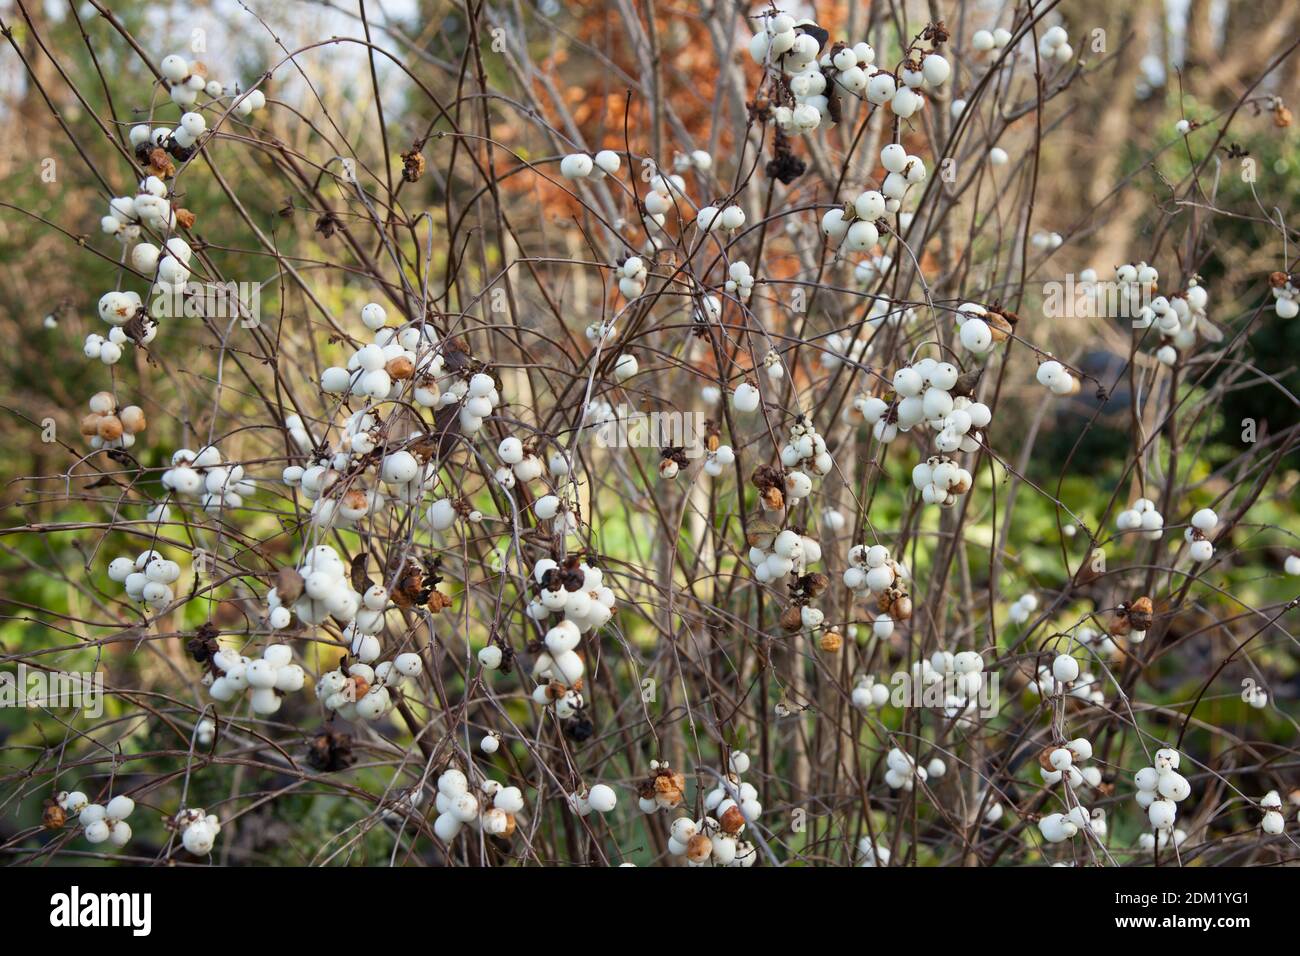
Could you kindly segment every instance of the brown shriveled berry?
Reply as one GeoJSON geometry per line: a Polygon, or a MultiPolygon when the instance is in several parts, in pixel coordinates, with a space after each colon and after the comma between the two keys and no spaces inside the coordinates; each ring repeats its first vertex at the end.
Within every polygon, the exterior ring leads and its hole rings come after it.
{"type": "Polygon", "coordinates": [[[691,862],[700,863],[707,861],[712,852],[712,842],[709,837],[701,833],[696,833],[687,844],[687,857],[691,862]]]}
{"type": "Polygon", "coordinates": [[[779,533],[781,529],[779,525],[761,514],[751,519],[748,524],[747,535],[747,542],[752,547],[767,549],[771,547],[775,535],[779,533]]]}
{"type": "Polygon", "coordinates": [[[822,651],[829,653],[837,653],[841,650],[843,643],[843,636],[837,631],[831,630],[823,633],[820,639],[819,645],[822,651]]]}
{"type": "Polygon", "coordinates": [[[770,486],[763,491],[762,496],[762,500],[765,507],[769,510],[775,511],[784,509],[785,506],[784,495],[781,489],[775,486],[770,486]]]}
{"type": "Polygon", "coordinates": [[[406,380],[412,378],[414,371],[414,364],[409,358],[399,355],[389,360],[386,364],[385,368],[390,377],[395,380],[406,380]]]}
{"type": "Polygon", "coordinates": [[[97,425],[97,433],[100,438],[106,441],[114,441],[121,438],[123,431],[123,426],[121,420],[115,415],[107,415],[101,417],[97,425]]]}
{"type": "Polygon", "coordinates": [[[89,438],[98,434],[98,428],[100,420],[103,416],[92,412],[83,417],[80,424],[80,433],[84,436],[89,438]]]}
{"type": "Polygon", "coordinates": [[[723,831],[732,834],[738,833],[744,826],[746,821],[743,814],[738,806],[733,805],[727,811],[723,813],[719,821],[721,827],[723,831]]]}
{"type": "Polygon", "coordinates": [[[902,621],[909,620],[913,612],[913,603],[909,596],[905,594],[901,594],[893,600],[889,608],[889,614],[896,621],[902,621]]]}
{"type": "Polygon", "coordinates": [[[1151,599],[1147,596],[1141,596],[1131,603],[1128,610],[1128,618],[1132,627],[1139,631],[1146,631],[1150,629],[1153,617],[1153,605],[1151,599]]]}
{"type": "Polygon", "coordinates": [[[800,608],[792,605],[782,612],[780,619],[780,625],[786,632],[793,633],[799,631],[802,626],[802,614],[800,608]]]}
{"type": "Polygon", "coordinates": [[[46,803],[43,815],[42,825],[45,829],[54,830],[62,828],[66,821],[66,813],[57,803],[50,801],[46,803]]]}

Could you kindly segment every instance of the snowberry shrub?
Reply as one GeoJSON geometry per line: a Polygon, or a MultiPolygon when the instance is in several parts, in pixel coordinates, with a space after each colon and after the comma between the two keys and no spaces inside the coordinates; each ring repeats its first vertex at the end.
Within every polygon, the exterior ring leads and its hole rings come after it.
{"type": "Polygon", "coordinates": [[[1278,56],[1218,107],[1204,68],[1135,100],[1128,43],[1107,50],[1055,8],[941,2],[917,17],[830,3],[814,23],[775,3],[557,13],[494,3],[462,8],[426,50],[401,23],[348,31],[309,18],[278,31],[243,6],[220,24],[242,40],[196,52],[154,25],[106,17],[26,24],[68,70],[23,58],[33,147],[59,149],[60,204],[4,202],[4,226],[26,244],[10,425],[52,422],[14,470],[5,551],[17,597],[1,629],[7,663],[106,673],[109,711],[31,721],[14,746],[47,749],[4,770],[6,787],[45,806],[9,846],[24,861],[127,850],[198,862],[278,862],[238,834],[256,814],[295,829],[293,860],[695,866],[1268,863],[1284,859],[1295,838],[1294,743],[1282,679],[1296,666],[1295,389],[1257,368],[1251,335],[1296,321],[1300,283],[1280,176],[1229,189],[1244,142],[1267,154],[1290,134],[1278,56]],[[1249,425],[1215,419],[1226,396],[1246,394],[1260,409],[1249,425]],[[1248,231],[1239,249],[1219,243],[1227,227],[1248,231]],[[1119,452],[1088,452],[1099,433],[1119,452]]]}

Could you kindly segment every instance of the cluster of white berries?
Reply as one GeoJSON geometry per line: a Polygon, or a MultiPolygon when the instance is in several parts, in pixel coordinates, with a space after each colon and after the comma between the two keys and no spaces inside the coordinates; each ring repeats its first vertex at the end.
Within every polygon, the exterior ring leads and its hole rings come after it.
{"type": "Polygon", "coordinates": [[[936,504],[946,508],[955,505],[960,496],[968,492],[973,483],[973,477],[967,469],[958,465],[956,461],[945,456],[933,456],[915,465],[912,472],[913,485],[922,493],[922,500],[927,504],[936,504]]]}
{"type": "Polygon", "coordinates": [[[128,597],[144,603],[154,610],[161,611],[170,605],[175,597],[172,586],[179,578],[182,571],[178,563],[166,559],[156,551],[147,550],[133,560],[127,557],[114,558],[109,564],[108,573],[109,579],[122,584],[128,597]]]}
{"type": "Polygon", "coordinates": [[[705,174],[712,169],[713,163],[712,157],[706,150],[697,149],[687,153],[677,152],[674,156],[673,165],[676,172],[683,173],[693,169],[705,174]]]}
{"type": "Polygon", "coordinates": [[[239,116],[246,118],[266,107],[265,93],[257,89],[241,94],[237,87],[228,92],[218,80],[208,79],[206,66],[198,61],[190,61],[178,54],[172,54],[162,60],[160,67],[169,88],[172,101],[183,108],[191,106],[197,101],[198,93],[203,92],[214,101],[229,95],[239,97],[233,106],[239,116]]]}
{"type": "Polygon", "coordinates": [[[188,808],[180,811],[174,819],[174,824],[181,837],[182,844],[185,850],[196,856],[206,856],[212,850],[221,825],[217,814],[208,814],[204,808],[188,808]]]}
{"type": "Polygon", "coordinates": [[[812,490],[811,476],[824,477],[834,468],[834,461],[828,450],[823,436],[818,433],[812,422],[803,416],[799,416],[792,425],[787,443],[780,449],[780,459],[783,466],[789,470],[786,476],[787,507],[792,507],[800,500],[809,496],[812,490]]]}
{"type": "MultiPolygon", "coordinates": [[[[1206,318],[1208,292],[1196,279],[1191,279],[1185,294],[1168,296],[1156,296],[1139,308],[1132,323],[1134,329],[1143,330],[1154,326],[1160,334],[1162,343],[1156,350],[1156,357],[1163,364],[1169,366],[1176,364],[1179,352],[1190,350],[1195,344],[1199,335],[1212,342],[1221,341],[1222,335],[1206,318]]],[[[1132,289],[1136,283],[1140,292],[1142,284],[1135,279],[1121,287],[1132,289]]]]}
{"type": "Polygon", "coordinates": [[[527,613],[533,620],[542,621],[554,614],[560,614],[581,633],[597,630],[611,619],[616,605],[615,593],[605,584],[602,570],[583,561],[576,561],[571,568],[562,568],[553,558],[543,558],[533,567],[533,577],[539,588],[539,594],[528,604],[527,613]]]}
{"type": "Polygon", "coordinates": [[[1140,531],[1144,537],[1150,540],[1160,540],[1163,534],[1164,520],[1151,499],[1138,498],[1131,507],[1120,512],[1117,518],[1117,526],[1120,531],[1140,531]]]}
{"type": "Polygon", "coordinates": [[[584,661],[576,650],[581,640],[581,633],[575,622],[565,619],[549,629],[544,638],[546,651],[538,654],[532,669],[533,678],[539,682],[533,693],[534,700],[544,706],[553,702],[557,702],[557,713],[562,711],[561,716],[568,716],[582,706],[582,698],[574,688],[579,685],[585,671],[584,661]],[[556,682],[566,688],[566,692],[558,697],[559,689],[550,687],[551,682],[556,682]]]}
{"type": "Polygon", "coordinates": [[[1283,832],[1285,825],[1285,821],[1281,811],[1282,803],[1278,790],[1272,790],[1260,800],[1260,807],[1265,811],[1260,824],[1262,832],[1269,835],[1277,835],[1283,832]]]}
{"type": "Polygon", "coordinates": [[[873,633],[880,638],[887,638],[893,633],[893,621],[909,619],[911,612],[910,601],[902,590],[911,579],[905,564],[892,558],[888,549],[882,545],[856,544],[848,550],[847,565],[842,578],[844,584],[859,597],[871,596],[879,599],[877,605],[886,605],[873,623],[873,633]]]}
{"type": "Polygon", "coordinates": [[[930,659],[931,670],[938,675],[945,687],[944,713],[950,719],[974,710],[978,703],[979,694],[983,686],[984,661],[982,655],[974,651],[949,652],[937,650],[930,659]]]}
{"type": "Polygon", "coordinates": [[[1051,27],[1044,32],[1039,42],[1039,53],[1044,60],[1053,61],[1059,64],[1069,63],[1074,58],[1074,51],[1068,40],[1068,32],[1062,27],[1058,25],[1051,27]]]}
{"type": "Polygon", "coordinates": [[[1012,33],[1004,28],[997,28],[993,30],[982,29],[975,31],[971,38],[971,44],[974,51],[979,52],[985,52],[1006,47],[1012,39],[1012,33]]]}
{"type": "MultiPolygon", "coordinates": [[[[860,675],[851,694],[851,701],[854,707],[862,711],[878,709],[882,708],[888,704],[891,696],[889,686],[876,680],[874,675],[860,675]]],[[[892,633],[893,621],[886,615],[881,615],[892,633]]]]}
{"type": "Polygon", "coordinates": [[[707,205],[699,209],[696,218],[696,224],[701,231],[712,232],[721,229],[728,231],[732,231],[743,226],[746,218],[743,210],[737,205],[732,204],[721,208],[711,205],[707,205]]]}
{"type": "Polygon", "coordinates": [[[1017,624],[1024,624],[1033,612],[1037,609],[1039,604],[1037,596],[1031,592],[1027,592],[1019,597],[1008,610],[1008,616],[1011,622],[1017,624]]]}
{"type": "Polygon", "coordinates": [[[1202,508],[1193,514],[1189,526],[1185,531],[1185,539],[1189,544],[1189,555],[1194,562],[1206,562],[1214,556],[1214,548],[1209,538],[1214,534],[1218,526],[1218,516],[1211,508],[1202,508]]]}
{"type": "Polygon", "coordinates": [[[216,446],[206,446],[197,453],[189,449],[179,449],[171,456],[172,467],[165,471],[161,479],[162,485],[176,494],[187,497],[198,497],[205,511],[216,512],[224,508],[236,508],[242,506],[244,498],[254,493],[255,485],[245,475],[244,466],[237,464],[228,466],[222,465],[222,457],[216,446]]]}
{"type": "MultiPolygon", "coordinates": [[[[110,200],[108,214],[100,219],[101,230],[106,234],[118,236],[124,243],[139,241],[143,227],[159,233],[170,233],[176,226],[176,214],[167,195],[167,186],[159,177],[150,175],[140,182],[136,195],[115,197],[110,200]]],[[[103,304],[101,299],[101,317],[103,304]]]]}
{"type": "Polygon", "coordinates": [[[678,174],[661,175],[656,173],[649,181],[649,189],[644,198],[643,203],[649,219],[657,226],[662,227],[669,211],[674,209],[679,201],[685,200],[685,180],[678,174]]]}
{"type": "Polygon", "coordinates": [[[893,405],[876,396],[858,396],[853,405],[872,426],[874,438],[886,444],[925,421],[933,430],[944,435],[943,445],[951,445],[952,452],[960,449],[966,436],[971,438],[967,445],[974,448],[975,435],[968,435],[971,429],[985,427],[988,423],[987,408],[976,403],[966,403],[959,410],[950,391],[957,385],[960,373],[955,365],[926,357],[911,366],[903,366],[895,372],[892,382],[897,398],[893,405]],[[953,418],[955,410],[963,413],[953,418]]]}
{"type": "MultiPolygon", "coordinates": [[[[812,33],[803,31],[805,26],[813,26],[810,20],[797,22],[785,13],[764,18],[763,28],[750,38],[749,49],[752,60],[761,65],[771,64],[780,68],[787,78],[787,85],[794,98],[794,106],[779,104],[773,112],[774,121],[782,132],[802,135],[832,123],[826,89],[827,79],[816,61],[823,45],[812,33]]],[[[864,42],[849,51],[856,71],[848,76],[848,82],[856,84],[859,73],[865,86],[865,72],[856,65],[861,62],[868,66],[875,60],[874,51],[864,42]]],[[[837,82],[844,86],[846,78],[842,71],[837,77],[837,82]]]]}
{"type": "Polygon", "coordinates": [[[586,153],[575,153],[564,156],[561,161],[560,168],[561,175],[568,179],[580,179],[587,178],[600,179],[607,175],[612,175],[618,172],[621,164],[621,159],[618,153],[612,150],[601,150],[593,156],[586,153]]]}
{"type": "Polygon", "coordinates": [[[644,291],[648,274],[648,268],[644,260],[639,256],[629,256],[620,263],[615,268],[619,289],[623,296],[629,300],[635,299],[644,291]]]}
{"type": "Polygon", "coordinates": [[[85,793],[74,791],[57,794],[56,801],[58,806],[68,814],[77,813],[86,840],[94,845],[106,842],[117,848],[125,847],[132,835],[132,829],[126,821],[135,809],[134,801],[123,794],[113,798],[105,805],[89,803],[85,793]]]}
{"type": "MultiPolygon", "coordinates": [[[[370,664],[356,661],[347,666],[346,674],[342,669],[336,669],[323,673],[315,685],[315,694],[325,708],[336,713],[345,720],[357,720],[374,721],[380,719],[392,709],[393,703],[388,684],[379,679],[375,669],[370,664]]],[[[390,681],[400,680],[401,674],[394,668],[386,672],[390,681]]]]}
{"type": "MultiPolygon", "coordinates": [[[[755,280],[748,263],[742,260],[737,260],[728,267],[728,278],[725,284],[725,290],[729,293],[734,295],[742,302],[748,302],[751,298],[755,280]]],[[[779,364],[775,367],[780,368],[779,364]]]]}
{"type": "MultiPolygon", "coordinates": [[[[119,327],[112,328],[107,337],[94,333],[89,334],[84,342],[83,353],[88,359],[98,359],[106,365],[115,365],[122,357],[124,344],[133,340],[119,327]]],[[[141,344],[147,344],[157,335],[157,324],[151,321],[147,325],[147,330],[140,340],[141,344]]]]}
{"type": "MultiPolygon", "coordinates": [[[[386,327],[387,312],[379,303],[368,303],[361,311],[362,322],[373,334],[372,341],[354,351],[344,366],[332,366],[322,371],[321,390],[328,394],[349,394],[367,400],[368,404],[401,398],[409,386],[412,399],[421,407],[441,407],[461,402],[469,388],[462,378],[443,375],[445,360],[437,350],[438,338],[431,324],[411,325],[399,330],[386,327]]],[[[484,404],[478,417],[489,415],[495,406],[484,404]]]]}
{"type": "Polygon", "coordinates": [[[541,458],[524,445],[521,440],[514,436],[508,436],[498,445],[498,456],[504,465],[495,471],[495,479],[506,489],[514,488],[517,482],[527,483],[540,479],[546,471],[546,467],[541,458]]]}
{"type": "Polygon", "coordinates": [[[604,815],[613,811],[617,804],[617,792],[607,784],[599,783],[587,789],[583,789],[568,795],[567,800],[570,809],[576,814],[584,817],[594,812],[604,815]]]}
{"type": "Polygon", "coordinates": [[[1071,839],[1081,831],[1092,828],[1093,821],[1085,807],[1081,805],[1075,805],[1065,814],[1057,812],[1045,815],[1038,822],[1039,832],[1048,843],[1060,843],[1071,839]]]}
{"type": "MultiPolygon", "coordinates": [[[[822,217],[821,228],[831,244],[847,252],[870,252],[880,240],[877,222],[887,214],[897,213],[909,187],[926,181],[928,173],[923,160],[908,153],[900,144],[892,143],[882,148],[880,156],[887,173],[879,191],[871,189],[861,192],[851,204],[829,210],[822,217]]],[[[891,263],[888,256],[872,256],[860,264],[862,271],[854,271],[860,281],[867,282],[886,271],[891,263]]]]}
{"type": "Polygon", "coordinates": [[[1093,755],[1092,744],[1088,739],[1081,737],[1073,739],[1058,747],[1054,747],[1047,751],[1044,760],[1040,760],[1040,773],[1046,786],[1051,787],[1065,780],[1071,789],[1077,789],[1086,784],[1094,788],[1098,787],[1102,782],[1101,769],[1094,765],[1084,766],[1085,762],[1091,759],[1093,755]]]}
{"type": "Polygon", "coordinates": [[[1062,245],[1064,240],[1058,232],[1038,231],[1031,236],[1030,241],[1032,246],[1037,249],[1045,251],[1052,250],[1058,248],[1062,245]]]}
{"type": "Polygon", "coordinates": [[[751,867],[758,857],[753,843],[740,839],[747,825],[759,819],[762,809],[756,788],[739,778],[750,766],[749,755],[736,750],[730,756],[728,773],[720,784],[706,794],[704,801],[705,815],[697,820],[678,816],[670,825],[668,849],[672,855],[686,858],[688,866],[751,867]]]}
{"type": "MultiPolygon", "coordinates": [[[[1142,309],[1154,295],[1159,279],[1159,271],[1142,260],[1137,263],[1126,263],[1115,267],[1118,297],[1122,315],[1140,316],[1142,309]]],[[[1085,279],[1092,270],[1087,270],[1084,274],[1085,279]]]]}
{"type": "Polygon", "coordinates": [[[118,410],[115,398],[111,392],[101,391],[92,396],[88,404],[90,412],[81,420],[80,433],[88,439],[93,449],[131,448],[135,443],[137,434],[146,428],[147,422],[142,409],[134,404],[118,410]]]}
{"type": "Polygon", "coordinates": [[[1165,747],[1156,752],[1153,766],[1144,768],[1135,774],[1136,802],[1147,811],[1151,826],[1158,831],[1173,831],[1177,813],[1177,805],[1190,795],[1191,787],[1186,778],[1177,772],[1181,758],[1179,752],[1165,747]]]}
{"type": "MultiPolygon", "coordinates": [[[[803,575],[810,566],[822,560],[822,548],[815,539],[788,528],[769,534],[758,528],[752,531],[750,537],[751,545],[748,556],[757,580],[764,584],[779,580],[789,574],[803,575]]],[[[820,625],[822,612],[810,607],[803,608],[804,626],[814,628],[820,625]]]]}
{"type": "Polygon", "coordinates": [[[482,798],[469,791],[469,782],[464,773],[451,766],[438,777],[435,803],[438,814],[434,823],[434,833],[446,843],[455,838],[466,824],[477,825],[485,834],[507,838],[515,831],[516,815],[524,809],[523,795],[518,787],[506,786],[495,780],[485,780],[481,786],[482,798]]]}
{"type": "Polygon", "coordinates": [[[268,715],[276,713],[282,705],[282,695],[299,691],[305,685],[306,675],[302,667],[292,662],[292,648],[285,644],[267,646],[259,659],[242,656],[230,650],[222,649],[212,655],[212,663],[216,672],[205,675],[204,682],[208,684],[209,693],[214,700],[228,702],[248,690],[250,705],[254,713],[268,715]]]}
{"type": "Polygon", "coordinates": [[[917,781],[925,782],[929,776],[928,768],[918,765],[914,757],[897,747],[892,747],[886,756],[886,772],[884,778],[886,784],[892,789],[909,791],[913,790],[917,781]]]}
{"type": "Polygon", "coordinates": [[[702,468],[703,472],[712,477],[720,477],[725,470],[735,463],[735,453],[730,445],[720,444],[717,448],[707,452],[702,468]]]}
{"type": "Polygon", "coordinates": [[[383,615],[387,605],[386,592],[378,602],[368,591],[364,596],[353,589],[343,561],[331,545],[316,545],[308,551],[297,571],[302,580],[301,592],[292,598],[292,603],[288,606],[277,585],[267,592],[270,625],[277,630],[289,626],[290,613],[306,624],[317,625],[332,617],[343,623],[356,623],[363,634],[376,634],[383,628],[383,615]]]}
{"type": "Polygon", "coordinates": [[[1036,380],[1051,391],[1055,395],[1069,395],[1078,392],[1080,387],[1079,382],[1070,371],[1061,362],[1049,358],[1039,364],[1036,374],[1036,380]]]}

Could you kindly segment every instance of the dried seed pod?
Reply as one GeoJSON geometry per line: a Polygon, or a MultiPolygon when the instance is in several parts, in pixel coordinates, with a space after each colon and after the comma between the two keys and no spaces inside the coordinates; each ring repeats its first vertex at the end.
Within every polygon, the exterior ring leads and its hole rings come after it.
{"type": "Polygon", "coordinates": [[[673,772],[669,770],[661,770],[654,778],[651,785],[651,791],[654,798],[661,808],[672,809],[680,805],[684,799],[686,782],[684,774],[673,772]]]}
{"type": "Polygon", "coordinates": [[[1013,325],[1003,313],[990,311],[982,317],[988,326],[995,344],[1005,341],[1011,334],[1013,330],[1013,325]]]}
{"type": "Polygon", "coordinates": [[[762,515],[758,515],[751,519],[748,525],[747,536],[747,541],[750,546],[766,549],[770,548],[775,537],[781,530],[780,526],[775,522],[762,515]]]}
{"type": "Polygon", "coordinates": [[[843,636],[837,631],[831,630],[823,633],[820,639],[819,645],[822,651],[829,653],[837,653],[841,650],[843,643],[843,636]]]}
{"type": "Polygon", "coordinates": [[[1142,632],[1150,629],[1153,617],[1153,605],[1151,599],[1144,595],[1132,602],[1128,609],[1128,618],[1132,628],[1142,632]]]}
{"type": "Polygon", "coordinates": [[[54,830],[62,828],[66,821],[66,813],[58,804],[52,801],[48,801],[45,806],[43,817],[42,824],[45,829],[54,830]]]}
{"type": "Polygon", "coordinates": [[[282,605],[287,606],[292,605],[302,595],[304,587],[304,580],[302,576],[294,567],[283,567],[277,572],[276,581],[276,587],[277,595],[282,605]]]}
{"type": "Polygon", "coordinates": [[[1132,628],[1129,618],[1125,610],[1121,609],[1117,611],[1110,625],[1109,630],[1110,635],[1114,637],[1122,637],[1126,636],[1131,632],[1132,628]]]}

